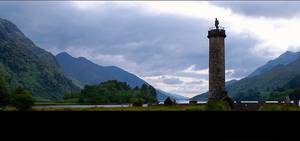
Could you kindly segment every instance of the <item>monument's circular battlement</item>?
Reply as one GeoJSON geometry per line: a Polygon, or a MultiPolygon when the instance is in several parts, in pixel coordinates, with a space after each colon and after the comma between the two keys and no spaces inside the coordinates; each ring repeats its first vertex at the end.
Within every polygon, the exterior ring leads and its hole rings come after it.
{"type": "Polygon", "coordinates": [[[210,27],[209,30],[220,29],[221,30],[225,30],[225,28],[221,26],[217,26],[219,27],[217,29],[214,25],[214,27],[210,27]]]}
{"type": "Polygon", "coordinates": [[[213,37],[224,37],[225,39],[226,36],[225,31],[223,27],[221,29],[220,26],[217,30],[217,28],[212,28],[211,30],[211,27],[209,31],[208,32],[208,37],[207,35],[208,38],[213,37]]]}

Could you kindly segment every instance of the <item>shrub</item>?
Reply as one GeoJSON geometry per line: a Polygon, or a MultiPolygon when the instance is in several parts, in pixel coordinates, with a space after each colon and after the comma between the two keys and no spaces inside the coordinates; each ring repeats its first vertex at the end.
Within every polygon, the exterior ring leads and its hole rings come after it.
{"type": "Polygon", "coordinates": [[[176,104],[176,100],[174,99],[172,99],[169,97],[168,96],[164,102],[164,105],[167,106],[175,105],[176,104]]]}
{"type": "Polygon", "coordinates": [[[135,106],[143,106],[144,101],[145,103],[144,99],[140,98],[134,98],[130,99],[130,100],[134,107],[135,106]]]}
{"type": "Polygon", "coordinates": [[[298,106],[289,105],[281,104],[263,104],[259,107],[259,111],[298,111],[300,110],[298,106]]]}
{"type": "Polygon", "coordinates": [[[233,109],[234,105],[234,101],[228,96],[227,96],[222,100],[228,103],[231,109],[233,109]]]}
{"type": "Polygon", "coordinates": [[[197,105],[197,101],[196,100],[192,100],[188,102],[190,103],[188,104],[193,105],[197,105]]]}
{"type": "Polygon", "coordinates": [[[211,111],[227,111],[231,110],[229,103],[227,101],[217,100],[209,100],[206,105],[206,110],[211,111]]]}
{"type": "Polygon", "coordinates": [[[0,91],[0,108],[4,108],[3,109],[8,106],[10,105],[11,101],[11,97],[9,93],[7,92],[3,92],[1,89],[0,91]]]}
{"type": "Polygon", "coordinates": [[[204,106],[200,105],[196,105],[198,106],[189,107],[185,110],[187,111],[204,111],[205,110],[204,106]]]}
{"type": "Polygon", "coordinates": [[[5,83],[0,77],[0,108],[4,108],[10,104],[10,94],[8,88],[7,88],[5,83]]]}
{"type": "Polygon", "coordinates": [[[33,107],[34,101],[34,100],[31,94],[31,93],[24,89],[20,87],[16,89],[14,93],[13,102],[12,100],[14,107],[15,105],[16,109],[21,110],[26,110],[31,109],[32,105],[33,107]]]}

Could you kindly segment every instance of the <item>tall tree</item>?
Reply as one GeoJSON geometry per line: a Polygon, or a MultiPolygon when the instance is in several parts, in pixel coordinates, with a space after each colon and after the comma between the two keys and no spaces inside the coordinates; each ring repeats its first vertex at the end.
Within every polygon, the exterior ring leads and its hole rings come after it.
{"type": "Polygon", "coordinates": [[[0,64],[0,108],[4,108],[10,104],[10,95],[9,90],[5,81],[4,76],[4,71],[2,67],[1,66],[0,64]]]}
{"type": "Polygon", "coordinates": [[[13,101],[14,106],[19,110],[26,110],[31,109],[32,105],[33,107],[34,101],[34,100],[30,92],[20,87],[19,87],[15,90],[14,94],[13,101]]]}

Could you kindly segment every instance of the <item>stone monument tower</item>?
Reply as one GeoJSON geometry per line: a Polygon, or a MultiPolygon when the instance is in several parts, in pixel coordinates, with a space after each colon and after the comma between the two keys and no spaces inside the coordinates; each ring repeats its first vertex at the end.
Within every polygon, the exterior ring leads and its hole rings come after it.
{"type": "Polygon", "coordinates": [[[215,21],[215,27],[210,28],[208,32],[209,44],[209,97],[208,95],[209,100],[213,99],[214,100],[222,100],[227,97],[227,94],[225,88],[225,54],[224,56],[225,51],[224,46],[225,48],[224,40],[226,36],[225,31],[223,27],[219,27],[219,22],[216,18],[215,21]]]}

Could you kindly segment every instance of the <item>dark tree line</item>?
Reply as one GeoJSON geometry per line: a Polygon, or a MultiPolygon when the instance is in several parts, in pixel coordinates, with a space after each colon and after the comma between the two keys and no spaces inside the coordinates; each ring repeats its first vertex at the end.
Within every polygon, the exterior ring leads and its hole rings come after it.
{"type": "Polygon", "coordinates": [[[233,97],[234,100],[241,101],[257,101],[262,99],[261,97],[261,93],[256,89],[249,89],[246,91],[239,91],[236,96],[233,97]]]}
{"type": "Polygon", "coordinates": [[[110,81],[103,82],[98,85],[86,85],[82,91],[78,93],[73,93],[65,94],[64,99],[72,99],[77,98],[80,103],[102,104],[111,103],[133,103],[137,106],[142,104],[145,103],[152,103],[157,102],[156,97],[156,91],[152,86],[145,84],[144,84],[140,87],[131,88],[126,82],[120,82],[116,80],[108,80],[110,81]]]}
{"type": "Polygon", "coordinates": [[[1,72],[0,73],[0,108],[3,109],[4,109],[9,106],[13,106],[17,108],[15,109],[22,110],[26,110],[31,109],[34,103],[34,100],[30,92],[26,90],[21,87],[16,88],[15,90],[11,90],[7,85],[1,72]]]}

